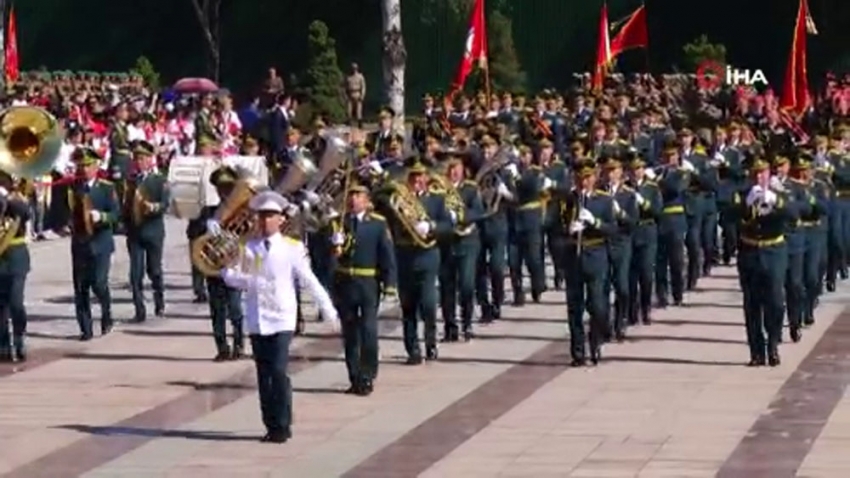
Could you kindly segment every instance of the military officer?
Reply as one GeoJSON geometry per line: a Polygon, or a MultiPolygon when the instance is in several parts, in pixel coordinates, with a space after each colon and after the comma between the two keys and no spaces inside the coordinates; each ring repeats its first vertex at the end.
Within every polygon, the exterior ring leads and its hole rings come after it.
{"type": "MultiPolygon", "coordinates": [[[[545,176],[551,180],[553,190],[566,191],[571,190],[570,175],[566,163],[554,154],[554,146],[551,141],[544,139],[539,144],[539,163],[545,176]]],[[[554,275],[554,290],[560,290],[563,285],[563,251],[565,246],[563,234],[553,229],[549,223],[543,224],[545,240],[545,244],[553,263],[554,275]]],[[[548,201],[544,201],[543,208],[548,211],[548,201]]],[[[545,259],[545,250],[541,246],[541,254],[545,259]]],[[[545,200],[553,193],[544,193],[545,200]]]]}
{"type": "MultiPolygon", "coordinates": [[[[813,177],[812,162],[813,158],[807,154],[803,154],[798,157],[791,170],[792,175],[806,191],[807,198],[812,205],[808,214],[801,214],[799,226],[804,236],[803,271],[804,301],[800,307],[803,325],[808,326],[814,324],[814,312],[820,293],[820,285],[822,258],[826,253],[826,219],[830,201],[828,185],[813,177]]],[[[792,260],[789,252],[789,262],[792,260]]]]}
{"type": "Polygon", "coordinates": [[[622,163],[616,158],[607,158],[603,163],[603,168],[605,172],[605,190],[612,198],[616,214],[615,218],[616,232],[608,238],[608,255],[610,266],[610,280],[607,284],[606,291],[613,287],[615,298],[613,320],[613,330],[615,339],[621,343],[625,338],[629,309],[631,304],[629,282],[629,274],[632,258],[632,249],[633,233],[639,218],[639,209],[638,198],[643,199],[636,191],[624,182],[622,163]]]}
{"type": "Polygon", "coordinates": [[[341,218],[341,229],[330,237],[330,242],[335,249],[339,261],[332,287],[332,294],[336,308],[340,314],[346,363],[350,385],[346,393],[365,396],[372,393],[379,363],[378,312],[382,295],[395,295],[397,276],[395,253],[388,224],[383,216],[370,211],[369,190],[360,184],[349,186],[348,209],[341,218]]]}
{"type": "Polygon", "coordinates": [[[444,341],[455,342],[459,340],[460,332],[457,321],[456,310],[459,301],[461,317],[461,325],[464,341],[469,341],[473,336],[472,321],[474,310],[475,274],[480,245],[480,240],[476,224],[484,217],[484,210],[480,193],[476,181],[465,180],[465,166],[462,158],[455,156],[448,158],[446,165],[446,175],[463,204],[463,209],[453,233],[443,241],[440,253],[441,257],[440,284],[441,306],[445,327],[444,341]]]}
{"type": "Polygon", "coordinates": [[[156,170],[156,152],[154,146],[145,141],[136,144],[133,151],[136,168],[135,175],[128,183],[124,200],[123,221],[126,226],[127,244],[130,261],[129,277],[135,311],[134,322],[143,322],[147,319],[144,301],[143,278],[146,271],[154,293],[155,315],[161,318],[164,314],[164,288],[162,266],[162,259],[165,230],[163,216],[168,207],[170,198],[166,178],[156,170]]]}
{"type": "Polygon", "coordinates": [[[635,195],[639,208],[639,218],[633,236],[633,245],[632,257],[629,275],[629,293],[631,304],[629,311],[629,324],[638,324],[638,317],[643,324],[648,325],[652,322],[650,317],[653,283],[653,279],[657,255],[658,235],[658,224],[661,218],[663,204],[660,190],[657,183],[646,178],[645,161],[636,153],[629,164],[630,172],[630,183],[635,191],[635,195]]]}
{"type": "Polygon", "coordinates": [[[685,196],[684,206],[687,223],[687,229],[685,237],[685,245],[687,257],[687,280],[686,284],[687,290],[694,290],[701,273],[701,253],[702,225],[705,213],[703,195],[699,184],[701,175],[704,169],[705,158],[703,152],[695,150],[693,132],[688,128],[683,128],[679,133],[681,167],[690,171],[688,186],[685,196]]]}
{"type": "MultiPolygon", "coordinates": [[[[116,186],[116,192],[119,198],[123,196],[124,181],[128,178],[131,170],[132,162],[132,149],[128,129],[129,111],[126,103],[121,102],[114,107],[113,114],[114,116],[109,135],[109,148],[110,148],[108,169],[110,177],[116,186]]],[[[121,227],[119,218],[119,228],[121,227]]]]}
{"type": "Polygon", "coordinates": [[[788,254],[785,287],[786,307],[789,325],[789,330],[792,341],[796,342],[800,341],[803,315],[805,308],[804,262],[806,247],[806,232],[800,222],[802,217],[811,216],[811,201],[813,197],[807,189],[805,184],[789,176],[791,165],[790,158],[783,156],[778,156],[773,160],[775,172],[771,186],[774,190],[783,192],[787,210],[793,214],[789,219],[784,235],[788,254]]]}
{"type": "MultiPolygon", "coordinates": [[[[229,286],[218,276],[206,277],[206,285],[209,295],[209,305],[213,336],[217,352],[213,361],[220,362],[230,360],[236,360],[243,357],[244,351],[242,296],[240,290],[229,286]],[[227,341],[226,324],[229,320],[233,335],[233,347],[229,347],[227,341]]],[[[221,226],[213,219],[217,209],[226,202],[238,178],[238,172],[229,166],[221,166],[210,174],[210,182],[215,188],[220,200],[219,206],[205,206],[198,218],[203,226],[199,233],[198,237],[208,232],[215,234],[221,233],[221,226]]]]}
{"type": "Polygon", "coordinates": [[[613,198],[603,191],[596,189],[596,167],[592,160],[581,159],[573,164],[575,189],[558,198],[559,206],[549,210],[558,215],[553,220],[568,237],[565,255],[566,293],[570,338],[570,349],[573,367],[584,366],[587,360],[587,346],[583,321],[585,309],[590,313],[590,332],[588,338],[591,362],[596,365],[601,358],[601,347],[608,330],[606,286],[609,268],[607,238],[616,233],[616,219],[613,198]]]}
{"type": "Polygon", "coordinates": [[[685,211],[685,197],[692,171],[680,165],[679,151],[676,145],[667,143],[662,154],[662,164],[654,170],[646,170],[647,178],[657,180],[663,207],[658,226],[658,246],[656,268],[656,293],[659,307],[664,308],[668,306],[670,292],[675,306],[683,305],[684,285],[684,242],[688,227],[685,211]]]}
{"type": "Polygon", "coordinates": [[[90,293],[94,293],[101,308],[101,333],[106,336],[112,329],[111,296],[108,281],[111,257],[115,249],[113,229],[120,215],[120,208],[117,195],[113,183],[97,178],[101,159],[95,151],[87,148],[79,148],[74,153],[72,159],[77,166],[79,179],[69,193],[72,222],[71,250],[76,316],[81,331],[80,340],[87,341],[93,339],[90,293]]]}
{"type": "Polygon", "coordinates": [[[830,158],[833,168],[832,179],[834,184],[836,197],[834,203],[835,213],[837,217],[835,221],[837,251],[839,255],[837,259],[838,274],[843,280],[848,277],[847,268],[850,255],[850,158],[844,148],[842,139],[837,134],[832,141],[832,148],[830,158]]]}
{"type": "Polygon", "coordinates": [[[533,156],[530,147],[520,146],[519,174],[514,183],[515,205],[511,212],[510,233],[508,238],[511,281],[515,306],[525,305],[525,294],[523,288],[522,266],[525,265],[528,269],[531,280],[531,289],[532,299],[535,303],[539,302],[545,287],[545,273],[540,254],[543,226],[543,205],[541,201],[543,192],[553,189],[554,183],[543,172],[540,167],[532,163],[533,156]]]}
{"type": "Polygon", "coordinates": [[[30,216],[30,210],[25,198],[15,190],[15,182],[11,176],[0,170],[0,202],[2,206],[4,219],[15,219],[19,221],[17,229],[7,248],[0,255],[0,363],[13,361],[24,362],[27,358],[25,342],[27,323],[27,316],[24,298],[25,283],[27,275],[30,270],[30,256],[26,240],[26,226],[30,216]],[[9,332],[9,319],[11,319],[11,336],[9,332]]]}
{"type": "Polygon", "coordinates": [[[407,270],[399,278],[398,290],[402,314],[404,342],[408,357],[407,364],[418,365],[422,363],[422,354],[419,343],[418,328],[419,321],[424,322],[425,360],[434,360],[438,359],[436,327],[437,294],[436,285],[440,262],[440,256],[436,241],[436,237],[450,235],[454,228],[453,219],[446,207],[443,196],[429,193],[429,171],[421,162],[415,161],[408,169],[407,179],[409,188],[420,202],[427,216],[419,218],[409,231],[395,216],[391,223],[391,231],[395,242],[396,260],[397,264],[406,264],[407,270]]]}
{"type": "Polygon", "coordinates": [[[737,263],[743,294],[743,304],[750,355],[749,366],[780,365],[778,348],[783,320],[784,289],[788,258],[787,246],[784,234],[788,220],[788,204],[781,194],[774,191],[770,184],[771,175],[769,163],[760,158],[755,158],[750,167],[754,183],[735,199],[741,220],[740,231],[740,246],[737,263]]]}
{"type": "MultiPolygon", "coordinates": [[[[501,307],[505,299],[504,282],[504,273],[507,254],[508,228],[507,211],[509,206],[505,203],[512,200],[514,196],[507,183],[513,182],[513,178],[518,175],[518,168],[513,163],[505,168],[498,192],[505,200],[501,201],[498,210],[479,223],[479,234],[481,241],[476,277],[476,299],[481,308],[481,323],[488,323],[501,317],[501,307]],[[492,292],[488,295],[488,284],[492,292]]],[[[487,135],[482,138],[481,145],[485,163],[493,159],[499,147],[498,142],[491,136],[487,135]]]]}
{"type": "Polygon", "coordinates": [[[399,140],[398,136],[393,129],[393,124],[396,113],[390,106],[383,106],[379,113],[379,127],[378,131],[372,132],[367,136],[366,147],[377,159],[381,160],[387,155],[389,146],[391,142],[399,140]]]}
{"type": "Polygon", "coordinates": [[[746,174],[742,167],[743,153],[736,147],[730,145],[726,129],[719,127],[715,129],[714,159],[720,160],[718,171],[717,205],[719,213],[719,221],[722,233],[721,251],[721,258],[724,265],[729,265],[737,250],[738,240],[738,220],[734,217],[732,199],[744,186],[746,174]]]}

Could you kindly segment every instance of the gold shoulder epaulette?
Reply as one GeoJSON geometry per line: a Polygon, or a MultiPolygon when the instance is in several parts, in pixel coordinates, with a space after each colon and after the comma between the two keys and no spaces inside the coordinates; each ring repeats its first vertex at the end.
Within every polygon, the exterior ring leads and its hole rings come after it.
{"type": "Polygon", "coordinates": [[[475,181],[467,179],[463,181],[462,185],[467,186],[475,187],[476,188],[478,187],[478,183],[475,181]]]}
{"type": "Polygon", "coordinates": [[[596,194],[604,196],[610,196],[610,193],[606,191],[601,189],[598,189],[594,191],[596,194]]]}
{"type": "Polygon", "coordinates": [[[371,219],[385,222],[386,220],[385,216],[382,215],[374,212],[370,212],[368,216],[371,219]]]}
{"type": "Polygon", "coordinates": [[[283,236],[283,239],[287,242],[291,244],[297,244],[301,243],[300,239],[295,238],[290,236],[283,236]]]}
{"type": "Polygon", "coordinates": [[[806,185],[806,182],[796,178],[789,178],[791,182],[801,185],[806,185]]]}
{"type": "Polygon", "coordinates": [[[543,169],[538,165],[532,165],[528,167],[530,168],[529,169],[536,171],[540,171],[543,169]]]}
{"type": "Polygon", "coordinates": [[[635,190],[631,187],[627,185],[623,185],[622,188],[624,191],[629,192],[635,192],[635,190]]]}
{"type": "Polygon", "coordinates": [[[551,163],[552,165],[559,164],[564,164],[564,161],[558,158],[555,158],[551,163]]]}
{"type": "Polygon", "coordinates": [[[105,179],[98,178],[97,182],[107,185],[112,186],[114,186],[113,182],[109,180],[105,179]]]}

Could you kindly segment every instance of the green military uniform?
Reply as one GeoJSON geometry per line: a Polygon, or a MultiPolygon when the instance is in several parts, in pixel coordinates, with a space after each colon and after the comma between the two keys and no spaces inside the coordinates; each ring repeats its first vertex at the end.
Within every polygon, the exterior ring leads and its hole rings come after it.
{"type": "MultiPolygon", "coordinates": [[[[124,201],[123,220],[127,237],[127,245],[130,262],[129,277],[135,311],[134,321],[141,322],[146,321],[146,310],[144,302],[143,279],[146,271],[153,290],[155,315],[161,317],[164,313],[164,287],[162,265],[165,235],[164,214],[168,207],[170,197],[166,177],[157,172],[140,173],[128,181],[127,193],[124,201]],[[144,210],[134,212],[134,195],[140,195],[144,202],[144,210]],[[140,212],[140,217],[134,217],[140,212]]],[[[154,146],[146,142],[141,142],[134,148],[134,154],[147,158],[153,157],[155,153],[154,146]]]]}
{"type": "MultiPolygon", "coordinates": [[[[663,204],[658,184],[643,177],[641,180],[632,182],[633,187],[639,196],[637,200],[639,211],[638,221],[632,237],[632,256],[629,274],[629,295],[631,302],[628,316],[630,324],[636,324],[639,318],[642,323],[648,324],[652,321],[650,315],[653,285],[654,267],[657,256],[658,238],[658,225],[661,219],[663,204]]],[[[638,170],[645,167],[645,162],[638,156],[630,164],[631,170],[638,170]]]]}
{"type": "MultiPolygon", "coordinates": [[[[510,206],[501,201],[498,209],[478,224],[481,247],[479,253],[476,275],[476,298],[482,312],[481,323],[487,323],[500,318],[501,314],[501,306],[505,300],[504,276],[508,239],[508,226],[507,211],[510,206]],[[488,295],[488,282],[493,293],[488,295]]],[[[503,174],[503,183],[507,185],[513,181],[503,174]]]]}
{"type": "Polygon", "coordinates": [[[208,140],[217,141],[221,136],[218,130],[216,130],[212,117],[212,112],[206,108],[201,108],[196,117],[194,123],[194,131],[196,142],[200,143],[200,139],[204,138],[208,140]]]}
{"type": "MultiPolygon", "coordinates": [[[[484,208],[476,181],[467,180],[455,186],[464,204],[464,209],[453,234],[440,241],[440,250],[441,268],[439,277],[442,312],[445,326],[445,342],[455,342],[459,340],[459,329],[456,316],[456,307],[460,301],[461,323],[464,340],[472,339],[472,321],[474,310],[475,274],[480,245],[476,223],[484,217],[484,208]]],[[[449,160],[450,164],[461,160],[449,160]]]]}
{"type": "MultiPolygon", "coordinates": [[[[785,279],[785,289],[786,309],[791,339],[795,342],[800,341],[802,323],[805,307],[804,263],[806,248],[806,233],[801,223],[802,217],[811,216],[811,203],[813,199],[805,184],[797,180],[785,177],[780,180],[785,191],[784,197],[787,209],[794,212],[794,217],[788,221],[784,235],[788,255],[785,279]]],[[[785,157],[777,157],[774,162],[775,165],[785,164],[791,161],[785,157]]]]}
{"type": "Polygon", "coordinates": [[[655,278],[656,282],[656,293],[660,308],[666,308],[669,302],[669,294],[671,294],[675,305],[682,305],[684,293],[684,241],[689,225],[685,214],[687,189],[690,182],[691,173],[683,168],[670,166],[665,169],[657,181],[663,204],[662,212],[658,227],[658,246],[655,278]]]}
{"type": "MultiPolygon", "coordinates": [[[[560,290],[563,284],[564,277],[563,264],[563,256],[566,245],[563,234],[551,227],[550,223],[546,222],[543,225],[543,233],[545,237],[545,248],[541,246],[541,254],[545,259],[545,252],[547,249],[553,263],[554,277],[554,286],[556,290],[560,290]]],[[[556,158],[544,169],[544,174],[553,184],[553,188],[558,191],[564,192],[568,191],[572,187],[569,180],[569,171],[565,162],[560,159],[556,158]]],[[[551,146],[551,142],[542,142],[542,146],[551,146]]],[[[549,202],[545,202],[544,206],[548,211],[549,207],[549,202]]],[[[549,217],[548,212],[544,216],[549,217]]],[[[541,260],[544,264],[546,260],[541,260]]]]}
{"type": "Polygon", "coordinates": [[[836,206],[837,199],[832,177],[834,167],[824,158],[820,158],[821,162],[814,165],[814,176],[826,195],[826,205],[827,211],[826,215],[822,220],[819,228],[823,233],[822,239],[823,243],[823,251],[819,259],[819,292],[823,292],[824,287],[834,291],[836,279],[839,268],[839,259],[841,254],[838,235],[841,229],[840,218],[836,206]]]}
{"type": "MultiPolygon", "coordinates": [[[[209,306],[213,336],[217,352],[214,360],[218,362],[241,358],[244,348],[242,294],[240,290],[229,286],[218,276],[206,277],[206,286],[209,296],[209,306]],[[226,325],[229,320],[233,336],[233,348],[228,347],[226,325]]],[[[229,166],[222,166],[211,173],[209,181],[218,191],[221,203],[225,202],[232,186],[237,179],[237,172],[229,166]]],[[[214,217],[218,206],[205,206],[198,219],[197,237],[204,235],[207,231],[207,221],[214,217]]]]}
{"type": "MultiPolygon", "coordinates": [[[[378,312],[382,294],[395,294],[397,275],[395,254],[388,224],[384,217],[375,213],[365,211],[359,214],[348,213],[342,219],[342,230],[329,239],[339,250],[338,264],[332,288],[332,295],[341,320],[346,365],[351,386],[347,392],[359,395],[367,395],[372,392],[373,384],[378,372],[379,361],[378,312]]],[[[354,185],[348,190],[354,194],[368,194],[368,189],[359,185],[354,185]]],[[[409,339],[405,336],[406,345],[409,339]]]]}
{"type": "Polygon", "coordinates": [[[514,295],[514,305],[521,306],[525,304],[525,294],[523,290],[522,269],[524,263],[530,274],[532,299],[538,303],[545,287],[545,275],[544,266],[540,256],[543,226],[543,206],[541,199],[544,189],[544,183],[548,181],[539,166],[529,165],[522,169],[514,184],[515,192],[515,206],[510,212],[510,226],[508,238],[508,254],[512,287],[514,295]]]}
{"type": "Polygon", "coordinates": [[[128,127],[126,123],[120,120],[116,120],[112,126],[109,137],[109,145],[110,149],[109,166],[110,177],[116,184],[120,184],[130,173],[132,162],[131,158],[132,154],[132,150],[128,134],[128,127]]]}
{"type": "MultiPolygon", "coordinates": [[[[26,278],[30,268],[30,256],[26,240],[26,224],[30,216],[30,210],[24,198],[12,194],[0,198],[4,220],[19,219],[19,225],[9,245],[0,255],[0,362],[16,360],[26,361],[25,339],[27,324],[27,316],[24,298],[24,293],[26,278]],[[8,319],[11,319],[12,332],[10,336],[8,319]]],[[[7,192],[12,189],[12,178],[1,172],[3,182],[3,187],[7,192]]]]}
{"type": "MultiPolygon", "coordinates": [[[[69,207],[72,212],[71,235],[71,248],[76,317],[81,331],[81,340],[86,341],[93,337],[90,293],[94,293],[101,308],[101,332],[105,335],[111,331],[113,324],[111,309],[111,297],[108,281],[112,255],[115,249],[113,229],[120,215],[120,208],[117,195],[113,183],[99,179],[79,181],[69,192],[69,207]],[[86,230],[84,224],[89,218],[93,224],[93,230],[90,235],[86,230]],[[87,202],[91,209],[87,211],[87,202]]],[[[97,164],[101,159],[93,150],[79,149],[74,153],[73,160],[80,166],[89,167],[97,164]]]]}
{"type": "MultiPolygon", "coordinates": [[[[615,220],[616,231],[608,239],[608,256],[610,267],[610,279],[606,284],[606,294],[613,287],[614,294],[613,333],[618,342],[625,339],[629,309],[631,304],[629,282],[629,276],[633,251],[632,244],[634,230],[639,218],[639,208],[636,197],[636,191],[625,184],[615,185],[608,184],[607,191],[613,199],[616,211],[615,220]]],[[[614,159],[609,159],[604,165],[604,169],[617,169],[622,168],[621,161],[614,159]]]]}
{"type": "MultiPolygon", "coordinates": [[[[771,366],[779,365],[778,345],[780,341],[783,318],[784,288],[788,259],[788,252],[784,234],[788,223],[791,218],[788,202],[773,191],[761,192],[761,199],[750,197],[751,192],[758,186],[747,187],[735,201],[739,208],[740,226],[740,246],[737,263],[743,296],[743,304],[750,355],[749,366],[759,366],[769,362],[771,366]],[[773,206],[760,206],[767,203],[766,194],[772,195],[773,206]]],[[[769,168],[769,164],[761,159],[755,159],[750,170],[757,173],[769,168]]]]}
{"type": "MultiPolygon", "coordinates": [[[[572,360],[572,366],[583,366],[586,362],[586,337],[583,320],[586,308],[590,315],[590,331],[589,335],[590,359],[595,365],[601,358],[601,346],[608,333],[607,299],[605,292],[609,269],[607,238],[616,233],[615,208],[613,198],[602,190],[583,192],[575,190],[558,199],[557,217],[552,219],[568,237],[565,255],[566,293],[572,360]],[[583,228],[579,233],[575,227],[583,228]]],[[[574,165],[575,182],[579,182],[581,177],[594,174],[595,166],[591,160],[579,160],[574,165]]]]}
{"type": "Polygon", "coordinates": [[[835,217],[834,222],[834,242],[831,247],[836,245],[835,268],[842,279],[847,278],[847,268],[850,256],[850,157],[844,151],[834,151],[831,156],[833,168],[832,178],[835,189],[835,200],[833,205],[835,217]]]}
{"type": "Polygon", "coordinates": [[[734,207],[732,201],[736,194],[740,193],[744,185],[746,174],[742,166],[742,153],[737,147],[728,147],[724,145],[718,151],[724,159],[718,171],[718,180],[717,203],[719,215],[719,220],[722,232],[721,254],[723,264],[728,265],[736,254],[738,243],[738,221],[733,211],[734,207]]]}
{"type": "MultiPolygon", "coordinates": [[[[437,360],[437,342],[436,325],[437,291],[436,287],[440,261],[440,254],[435,238],[448,236],[453,230],[453,225],[443,197],[424,191],[418,198],[427,214],[428,220],[427,244],[417,244],[410,233],[397,218],[393,218],[391,225],[392,236],[395,240],[396,263],[406,265],[405,273],[399,276],[398,290],[402,313],[404,342],[410,366],[420,364],[422,360],[418,334],[418,326],[420,319],[424,324],[424,337],[427,360],[437,360]]],[[[427,168],[419,162],[408,168],[408,174],[428,174],[427,168]]]]}
{"type": "MultiPolygon", "coordinates": [[[[804,237],[803,268],[802,276],[804,298],[800,307],[801,320],[804,326],[812,325],[814,321],[814,311],[820,294],[821,272],[823,262],[821,258],[826,256],[826,224],[830,198],[828,186],[819,180],[806,178],[801,181],[801,185],[805,188],[806,198],[811,205],[808,211],[802,211],[799,220],[799,226],[804,237]]],[[[811,157],[805,155],[798,158],[793,167],[795,171],[810,171],[812,166],[811,157]]]]}

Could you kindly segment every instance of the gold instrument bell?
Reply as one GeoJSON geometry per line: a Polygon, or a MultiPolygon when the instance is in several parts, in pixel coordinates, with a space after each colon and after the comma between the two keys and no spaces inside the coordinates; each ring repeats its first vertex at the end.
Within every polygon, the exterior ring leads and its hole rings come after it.
{"type": "MultiPolygon", "coordinates": [[[[14,106],[0,112],[0,170],[22,180],[33,180],[45,174],[51,170],[60,153],[64,138],[62,130],[57,120],[44,109],[30,106],[14,106]]],[[[0,254],[3,253],[17,233],[20,226],[20,218],[0,218],[0,254]]]]}

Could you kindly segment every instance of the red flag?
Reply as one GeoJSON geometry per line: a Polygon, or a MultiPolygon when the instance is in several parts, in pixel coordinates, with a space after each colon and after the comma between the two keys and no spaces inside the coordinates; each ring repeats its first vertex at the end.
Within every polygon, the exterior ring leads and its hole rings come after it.
{"type": "Polygon", "coordinates": [[[808,12],[807,0],[800,0],[786,72],[780,102],[781,107],[799,114],[804,113],[811,103],[807,75],[806,56],[807,42],[806,36],[809,30],[807,26],[807,19],[811,17],[808,12]]]}
{"type": "Polygon", "coordinates": [[[464,54],[452,86],[452,96],[458,91],[462,89],[468,76],[473,70],[475,63],[477,60],[480,68],[487,68],[487,62],[488,52],[484,4],[484,0],[475,0],[470,20],[470,26],[467,37],[464,54]]]}
{"type": "Polygon", "coordinates": [[[648,45],[648,31],[645,6],[641,6],[629,16],[615,37],[611,40],[610,47],[612,59],[616,57],[625,50],[633,48],[646,48],[648,45]]]}
{"type": "Polygon", "coordinates": [[[609,35],[609,28],[607,8],[607,3],[603,3],[600,17],[599,32],[596,60],[594,72],[592,80],[592,87],[594,91],[600,91],[603,87],[604,79],[611,62],[613,58],[611,52],[611,45],[609,35]]]}
{"type": "Polygon", "coordinates": [[[5,77],[8,82],[16,82],[19,77],[19,60],[17,44],[16,27],[16,20],[14,6],[12,6],[9,15],[5,48],[5,77]]]}

